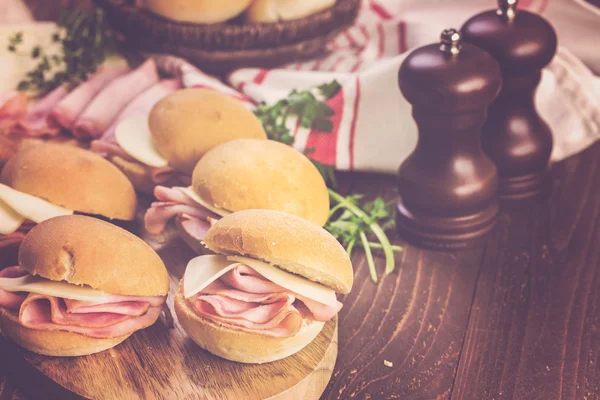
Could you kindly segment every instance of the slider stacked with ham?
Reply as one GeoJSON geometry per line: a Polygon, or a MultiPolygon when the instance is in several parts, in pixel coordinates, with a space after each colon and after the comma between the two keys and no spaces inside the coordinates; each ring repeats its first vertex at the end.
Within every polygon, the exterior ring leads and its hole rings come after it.
{"type": "Polygon", "coordinates": [[[127,177],[108,161],[96,154],[79,148],[59,144],[37,143],[20,149],[5,165],[0,176],[0,248],[20,243],[28,231],[36,224],[53,217],[72,214],[77,212],[100,216],[108,219],[129,221],[134,219],[137,203],[136,193],[127,177]]]}
{"type": "Polygon", "coordinates": [[[248,210],[234,213],[221,219],[212,226],[205,237],[206,246],[219,255],[198,256],[190,261],[178,289],[175,300],[175,309],[181,326],[199,346],[222,358],[245,363],[262,363],[274,361],[294,354],[309,344],[320,332],[326,322],[334,317],[343,306],[336,298],[335,292],[346,294],[352,289],[353,271],[349,257],[338,241],[322,228],[301,218],[281,212],[266,210],[248,210]]]}
{"type": "Polygon", "coordinates": [[[210,89],[190,88],[175,91],[158,101],[152,108],[148,116],[141,113],[135,113],[119,123],[114,130],[114,137],[96,141],[92,145],[92,150],[105,155],[127,175],[137,190],[151,194],[157,184],[170,186],[177,185],[189,185],[190,177],[195,165],[206,152],[221,143],[240,138],[266,139],[266,134],[258,118],[238,100],[210,89]]]}
{"type": "Polygon", "coordinates": [[[206,252],[201,242],[210,226],[209,221],[218,219],[233,212],[251,209],[266,209],[286,212],[303,218],[321,226],[325,224],[329,211],[329,198],[325,182],[315,166],[303,155],[289,146],[275,141],[252,139],[239,139],[222,144],[207,152],[197,164],[193,172],[191,187],[169,187],[157,186],[154,192],[157,200],[145,214],[145,227],[151,233],[156,234],[162,232],[170,219],[174,218],[183,239],[198,253],[206,252]]]}
{"type": "Polygon", "coordinates": [[[121,228],[100,220],[84,216],[64,216],[50,219],[34,227],[23,242],[19,251],[19,266],[11,267],[0,271],[0,329],[4,335],[23,347],[36,353],[54,356],[77,356],[95,353],[116,346],[135,332],[154,324],[161,312],[169,287],[168,273],[161,259],[145,242],[121,228]]]}

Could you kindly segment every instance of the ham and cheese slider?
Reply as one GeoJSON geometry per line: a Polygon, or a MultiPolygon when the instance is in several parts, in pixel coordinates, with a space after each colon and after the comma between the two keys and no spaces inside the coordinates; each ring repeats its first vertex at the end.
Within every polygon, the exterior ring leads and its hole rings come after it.
{"type": "Polygon", "coordinates": [[[76,212],[95,215],[108,219],[129,221],[134,219],[137,203],[137,198],[132,185],[124,174],[117,168],[99,155],[73,146],[45,143],[36,143],[21,148],[5,165],[0,175],[0,248],[20,243],[28,231],[36,224],[53,217],[72,214],[76,212]]]}
{"type": "Polygon", "coordinates": [[[0,271],[0,329],[4,335],[24,348],[40,354],[55,356],[77,356],[95,353],[114,347],[135,332],[154,324],[161,312],[169,289],[169,278],[166,268],[159,256],[142,240],[125,230],[104,221],[89,217],[76,215],[52,218],[34,227],[23,241],[19,251],[19,266],[11,267],[0,271]]]}
{"type": "Polygon", "coordinates": [[[171,186],[184,184],[189,185],[191,174],[196,164],[206,152],[218,145],[235,139],[244,138],[267,139],[266,133],[261,123],[255,115],[238,100],[210,89],[196,88],[189,88],[175,91],[158,101],[152,108],[148,116],[141,114],[132,115],[119,123],[114,130],[114,144],[97,142],[91,147],[96,151],[104,154],[128,176],[138,191],[151,193],[157,184],[171,186]]]}
{"type": "Polygon", "coordinates": [[[315,339],[327,321],[335,317],[342,305],[336,298],[336,292],[346,294],[350,292],[353,282],[353,269],[347,253],[337,240],[321,227],[296,216],[281,212],[268,210],[248,210],[234,213],[221,219],[212,226],[205,237],[206,246],[219,255],[198,256],[189,262],[175,298],[175,309],[181,326],[199,346],[222,358],[243,363],[263,363],[282,359],[299,351],[315,339]]]}
{"type": "Polygon", "coordinates": [[[193,172],[191,186],[170,188],[157,186],[154,193],[157,200],[145,214],[145,225],[148,232],[155,234],[162,232],[170,219],[174,218],[181,237],[198,253],[206,252],[201,242],[210,226],[209,221],[218,219],[233,212],[252,209],[264,209],[281,211],[296,215],[321,226],[325,224],[329,211],[329,197],[326,185],[318,170],[305,155],[284,144],[269,140],[247,139],[239,139],[222,144],[207,152],[197,164],[193,172]]]}

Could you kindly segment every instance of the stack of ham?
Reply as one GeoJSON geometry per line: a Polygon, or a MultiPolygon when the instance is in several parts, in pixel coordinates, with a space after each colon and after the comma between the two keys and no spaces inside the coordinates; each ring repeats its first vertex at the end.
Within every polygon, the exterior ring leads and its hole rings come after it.
{"type": "MultiPolygon", "coordinates": [[[[153,324],[161,312],[166,296],[150,296],[146,297],[115,295],[110,296],[106,302],[100,303],[94,303],[51,296],[34,293],[20,292],[13,293],[0,289],[0,307],[17,316],[21,325],[27,328],[39,330],[72,332],[95,338],[114,338],[130,334],[153,324]]],[[[17,279],[30,274],[23,269],[15,265],[0,271],[0,278],[17,279]]]]}
{"type": "Polygon", "coordinates": [[[198,241],[201,241],[210,227],[211,221],[218,220],[221,216],[209,210],[188,195],[177,188],[170,188],[162,186],[157,186],[154,191],[154,195],[157,200],[151,204],[144,217],[145,227],[148,232],[152,234],[159,234],[163,232],[168,222],[176,216],[180,218],[183,229],[192,237],[198,241]]]}
{"type": "Polygon", "coordinates": [[[11,233],[2,235],[0,233],[0,249],[6,247],[14,246],[18,246],[22,241],[26,235],[36,224],[35,222],[27,220],[15,231],[11,233]]]}
{"type": "Polygon", "coordinates": [[[335,307],[323,304],[292,292],[270,281],[248,266],[241,264],[237,264],[234,269],[226,273],[208,286],[199,293],[188,300],[197,314],[220,324],[228,325],[247,332],[276,337],[290,337],[298,333],[302,327],[305,317],[320,322],[327,321],[337,314],[343,305],[338,301],[335,307]]]}

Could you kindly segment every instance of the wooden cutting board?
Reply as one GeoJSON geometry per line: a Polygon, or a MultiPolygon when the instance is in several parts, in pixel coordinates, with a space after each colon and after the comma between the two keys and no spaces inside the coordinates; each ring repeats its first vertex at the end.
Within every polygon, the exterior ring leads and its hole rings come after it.
{"type": "MultiPolygon", "coordinates": [[[[299,353],[280,361],[259,365],[248,365],[231,362],[214,356],[198,347],[185,333],[177,322],[170,328],[166,317],[162,315],[154,326],[138,332],[115,348],[90,356],[67,358],[41,356],[22,349],[0,335],[0,361],[8,365],[17,384],[34,398],[50,398],[63,399],[84,397],[94,399],[195,399],[236,400],[275,399],[279,400],[318,399],[331,377],[337,354],[337,318],[328,322],[315,340],[299,353]]],[[[196,255],[178,238],[161,237],[159,242],[154,237],[148,240],[163,258],[171,274],[171,289],[168,304],[173,315],[173,293],[189,259],[196,255]]]]}

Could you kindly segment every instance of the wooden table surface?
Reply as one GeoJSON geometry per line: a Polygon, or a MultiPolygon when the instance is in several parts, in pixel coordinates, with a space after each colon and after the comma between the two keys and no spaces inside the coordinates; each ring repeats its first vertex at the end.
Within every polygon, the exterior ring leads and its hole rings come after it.
{"type": "MultiPolygon", "coordinates": [[[[370,280],[364,254],[354,255],[355,285],[352,292],[344,298],[339,321],[339,354],[333,376],[322,399],[463,399],[467,400],[480,399],[600,399],[600,176],[600,143],[585,151],[553,166],[554,188],[551,198],[546,202],[519,210],[501,212],[497,226],[482,248],[453,253],[426,251],[407,245],[405,251],[397,255],[397,270],[375,286],[370,280]]],[[[365,174],[344,174],[340,177],[342,193],[363,192],[369,197],[383,195],[390,199],[395,197],[393,177],[365,174]]],[[[10,377],[10,365],[2,365],[0,356],[0,399],[23,398],[10,377]]],[[[406,245],[401,239],[393,236],[393,243],[406,245]]],[[[379,268],[383,270],[383,259],[377,259],[379,268]]],[[[45,8],[44,15],[51,15],[52,11],[45,8]]]]}

